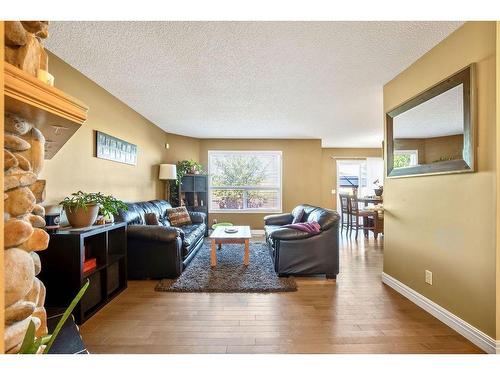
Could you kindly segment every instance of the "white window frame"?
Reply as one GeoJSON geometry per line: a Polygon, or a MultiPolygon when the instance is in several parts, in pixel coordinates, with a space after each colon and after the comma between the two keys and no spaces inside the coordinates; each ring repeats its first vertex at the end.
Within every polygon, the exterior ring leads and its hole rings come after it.
{"type": "Polygon", "coordinates": [[[419,160],[418,149],[413,150],[411,149],[407,150],[394,150],[394,154],[397,155],[410,155],[410,159],[411,163],[413,161],[416,163],[413,165],[408,166],[410,167],[414,167],[419,165],[419,160]]]}
{"type": "MultiPolygon", "coordinates": [[[[283,164],[282,151],[256,150],[253,151],[249,150],[208,150],[208,190],[209,194],[208,198],[209,208],[209,213],[282,213],[283,175],[282,176],[283,168],[283,164]],[[210,169],[212,156],[219,153],[246,154],[273,154],[279,156],[279,169],[278,173],[279,177],[279,187],[273,186],[260,186],[254,187],[244,186],[218,187],[214,187],[214,190],[243,190],[245,195],[247,191],[254,190],[274,190],[278,189],[278,207],[275,209],[264,208],[264,209],[255,208],[233,209],[220,209],[212,207],[212,175],[210,169]]],[[[246,204],[246,200],[244,196],[243,202],[246,204]]]]}

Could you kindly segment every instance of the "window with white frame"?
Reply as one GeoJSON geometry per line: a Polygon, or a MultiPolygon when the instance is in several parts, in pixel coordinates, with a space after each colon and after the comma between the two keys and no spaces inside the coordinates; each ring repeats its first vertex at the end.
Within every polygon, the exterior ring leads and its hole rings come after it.
{"type": "Polygon", "coordinates": [[[209,193],[209,212],[281,212],[282,206],[281,202],[282,192],[281,176],[282,166],[282,151],[208,151],[209,193]]]}
{"type": "Polygon", "coordinates": [[[417,166],[418,164],[418,150],[394,150],[393,163],[394,168],[403,168],[417,166]]]}

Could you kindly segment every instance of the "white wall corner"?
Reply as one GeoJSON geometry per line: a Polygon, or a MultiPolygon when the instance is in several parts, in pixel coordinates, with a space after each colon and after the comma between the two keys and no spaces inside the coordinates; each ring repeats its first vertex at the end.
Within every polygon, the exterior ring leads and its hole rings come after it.
{"type": "Polygon", "coordinates": [[[439,305],[409,287],[386,273],[382,273],[382,282],[392,288],[429,313],[454,330],[458,333],[489,354],[500,354],[500,340],[496,340],[439,305]]]}

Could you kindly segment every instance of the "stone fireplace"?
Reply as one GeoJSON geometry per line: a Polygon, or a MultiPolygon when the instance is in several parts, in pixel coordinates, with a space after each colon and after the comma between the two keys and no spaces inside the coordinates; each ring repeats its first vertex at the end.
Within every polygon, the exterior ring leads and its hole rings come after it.
{"type": "Polygon", "coordinates": [[[30,321],[34,321],[37,337],[47,334],[46,313],[44,306],[45,296],[45,288],[42,282],[36,277],[41,269],[41,263],[37,252],[47,249],[50,236],[42,229],[45,225],[44,214],[44,208],[40,205],[43,194],[37,193],[38,199],[35,195],[37,185],[44,184],[37,178],[43,166],[45,139],[41,132],[30,123],[16,115],[7,113],[5,117],[4,168],[4,231],[5,255],[5,349],[7,353],[16,353],[19,349],[23,338],[30,321]]]}
{"type": "Polygon", "coordinates": [[[18,353],[29,324],[32,320],[36,328],[36,338],[47,334],[47,315],[44,306],[46,291],[44,284],[37,278],[42,266],[38,252],[46,250],[49,243],[49,236],[45,230],[45,210],[42,205],[45,195],[45,181],[38,179],[45,160],[52,158],[62,146],[76,131],[86,119],[88,108],[82,103],[63,92],[51,86],[49,81],[42,81],[40,77],[47,77],[48,61],[41,41],[48,36],[48,23],[44,21],[5,21],[5,56],[4,73],[5,77],[4,94],[5,103],[4,156],[4,214],[5,274],[5,324],[4,341],[6,353],[18,353]]]}

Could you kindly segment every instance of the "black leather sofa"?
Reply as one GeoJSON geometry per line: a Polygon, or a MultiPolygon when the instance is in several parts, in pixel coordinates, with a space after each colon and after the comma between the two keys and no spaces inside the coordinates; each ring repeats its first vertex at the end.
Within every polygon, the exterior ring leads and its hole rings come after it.
{"type": "Polygon", "coordinates": [[[275,270],[280,276],[289,275],[304,275],[325,274],[327,278],[335,278],[339,272],[339,242],[338,229],[340,215],[334,211],[304,204],[295,207],[292,213],[265,216],[265,234],[271,257],[274,263],[275,270]],[[289,228],[282,228],[283,225],[290,224],[301,209],[305,210],[300,222],[308,222],[317,221],[321,228],[319,233],[313,234],[289,228]]]}
{"type": "Polygon", "coordinates": [[[129,279],[148,279],[177,278],[202,245],[207,226],[205,214],[200,212],[189,212],[193,224],[180,227],[171,227],[166,211],[171,206],[169,202],[162,200],[153,200],[144,202],[127,203],[128,210],[115,215],[115,221],[124,221],[128,222],[127,235],[127,266],[129,279]],[[146,225],[144,215],[148,213],[155,213],[161,225],[146,225]]]}

